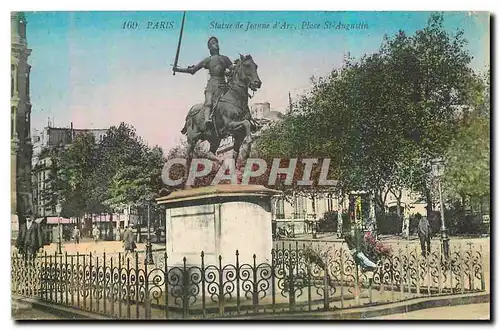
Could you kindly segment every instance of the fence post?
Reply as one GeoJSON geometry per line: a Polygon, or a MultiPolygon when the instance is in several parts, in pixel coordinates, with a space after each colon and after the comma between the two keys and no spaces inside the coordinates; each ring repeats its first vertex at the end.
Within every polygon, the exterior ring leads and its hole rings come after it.
{"type": "Polygon", "coordinates": [[[400,262],[400,277],[399,275],[400,281],[400,299],[403,300],[404,298],[404,281],[403,268],[404,260],[401,252],[402,252],[398,242],[398,254],[400,262]]]}
{"type": "MultiPolygon", "coordinates": [[[[111,309],[110,314],[113,318],[114,316],[114,272],[113,261],[113,257],[111,257],[110,260],[110,282],[111,305],[111,309]]],[[[121,290],[121,285],[119,285],[119,290],[121,290]]],[[[105,309],[105,313],[107,314],[106,307],[105,309]]]]}
{"type": "Polygon", "coordinates": [[[459,256],[460,274],[460,291],[462,295],[464,293],[465,279],[465,264],[463,254],[462,245],[460,242],[459,247],[459,256]]]}
{"type": "Polygon", "coordinates": [[[139,252],[135,251],[135,295],[136,315],[136,319],[138,319],[140,318],[139,309],[139,268],[138,253],[139,252]]]}
{"type": "Polygon", "coordinates": [[[323,261],[325,266],[324,269],[324,310],[327,311],[329,310],[329,283],[328,279],[329,273],[329,266],[327,260],[325,260],[323,261]]]}
{"type": "MultiPolygon", "coordinates": [[[[311,276],[311,267],[310,258],[309,258],[306,253],[306,261],[305,259],[307,273],[307,277],[308,295],[308,311],[311,311],[312,307],[311,304],[312,296],[311,287],[312,283],[311,276]]],[[[305,251],[305,244],[303,244],[303,251],[305,251]]]]}
{"type": "Polygon", "coordinates": [[[206,301],[205,290],[205,274],[204,255],[204,251],[201,251],[201,274],[202,294],[202,308],[203,318],[207,317],[206,316],[206,304],[205,299],[206,301]]]}
{"type": "Polygon", "coordinates": [[[355,300],[355,304],[356,306],[360,305],[360,295],[361,291],[359,287],[359,267],[354,258],[355,276],[355,282],[354,284],[355,288],[354,292],[355,300]]]}
{"type": "Polygon", "coordinates": [[[80,308],[80,281],[79,262],[80,256],[78,251],[77,250],[76,260],[77,258],[76,264],[76,268],[77,282],[76,286],[77,290],[77,307],[80,308]]]}
{"type": "MultiPolygon", "coordinates": [[[[144,267],[145,281],[144,285],[145,293],[144,297],[145,301],[144,300],[145,314],[145,319],[150,319],[151,305],[150,299],[149,296],[149,281],[148,266],[148,262],[144,262],[144,267]]],[[[148,257],[145,251],[145,259],[146,261],[148,257]]],[[[137,280],[139,279],[138,277],[137,280]]]]}
{"type": "Polygon", "coordinates": [[[426,266],[427,270],[427,292],[428,296],[431,296],[431,282],[432,284],[430,265],[430,254],[427,253],[425,257],[426,266]]]}
{"type": "Polygon", "coordinates": [[[75,256],[71,255],[71,306],[74,306],[74,299],[75,285],[75,278],[74,278],[76,270],[75,272],[74,262],[74,257],[75,256]]]}
{"type": "Polygon", "coordinates": [[[86,256],[84,253],[83,258],[83,279],[82,283],[83,299],[84,309],[87,309],[87,292],[88,288],[86,272],[87,266],[86,260],[86,256]]]}
{"type": "Polygon", "coordinates": [[[237,249],[235,253],[236,259],[236,295],[237,311],[238,315],[240,312],[240,277],[239,258],[239,252],[237,249]]]}
{"type": "Polygon", "coordinates": [[[257,312],[258,308],[259,301],[258,296],[258,284],[257,271],[256,256],[254,253],[252,257],[253,259],[253,265],[252,269],[253,273],[252,298],[254,312],[257,312]]]}
{"type": "Polygon", "coordinates": [[[164,255],[165,261],[164,268],[164,272],[165,280],[164,278],[165,286],[165,318],[168,319],[169,317],[169,300],[168,302],[169,294],[169,288],[168,283],[169,285],[168,278],[168,256],[166,251],[165,251],[164,255]]]}
{"type": "MultiPolygon", "coordinates": [[[[52,268],[51,274],[52,272],[52,279],[53,287],[52,287],[54,303],[58,304],[57,303],[57,298],[58,294],[57,289],[57,282],[58,278],[57,269],[57,252],[55,252],[54,255],[54,262],[52,265],[51,270],[52,268]]],[[[52,260],[52,255],[51,257],[51,262],[52,260]]],[[[51,294],[51,299],[52,297],[52,292],[51,294]]]]}
{"type": "Polygon", "coordinates": [[[421,257],[418,253],[417,247],[415,247],[414,250],[415,254],[416,266],[416,293],[418,297],[420,294],[420,261],[421,257]]]}
{"type": "Polygon", "coordinates": [[[93,282],[93,278],[92,259],[92,254],[90,251],[89,256],[89,294],[90,300],[89,307],[90,311],[93,311],[92,306],[93,291],[94,287],[93,282]]]}
{"type": "MultiPolygon", "coordinates": [[[[117,268],[118,274],[118,288],[119,286],[118,293],[118,317],[121,318],[122,316],[122,299],[123,301],[122,293],[122,289],[121,289],[125,283],[122,283],[122,275],[121,277],[123,265],[122,264],[122,260],[121,253],[118,253],[118,270],[117,268]]],[[[128,286],[127,289],[128,291],[128,286]]]]}
{"type": "Polygon", "coordinates": [[[442,292],[442,267],[443,263],[442,256],[443,255],[441,251],[442,247],[442,246],[440,243],[438,250],[438,261],[437,259],[438,266],[438,293],[441,294],[442,292]]]}
{"type": "Polygon", "coordinates": [[[104,251],[103,256],[103,286],[102,284],[103,290],[103,305],[104,315],[107,315],[106,300],[107,296],[106,298],[107,285],[108,287],[106,272],[106,254],[104,251]]]}
{"type": "Polygon", "coordinates": [[[479,258],[480,262],[480,273],[481,287],[481,291],[485,291],[485,284],[484,273],[483,256],[482,245],[479,245],[480,249],[480,254],[479,258]]]}
{"type": "MultiPolygon", "coordinates": [[[[47,258],[47,253],[45,250],[44,255],[44,265],[42,275],[44,287],[43,300],[48,300],[48,280],[47,273],[48,275],[47,258]]],[[[18,260],[19,262],[19,259],[18,260]]]]}
{"type": "Polygon", "coordinates": [[[474,272],[474,260],[473,256],[472,243],[468,243],[469,247],[470,260],[469,265],[469,272],[468,276],[469,282],[469,290],[475,291],[474,290],[474,283],[475,279],[474,272]]]}
{"type": "Polygon", "coordinates": [[[411,256],[409,251],[408,244],[405,245],[405,246],[407,257],[407,266],[406,275],[408,287],[408,292],[407,296],[411,296],[412,289],[411,286],[411,267],[410,258],[411,256]]]}
{"type": "Polygon", "coordinates": [[[395,258],[394,253],[391,253],[390,260],[391,260],[390,267],[390,278],[391,296],[391,301],[393,302],[395,299],[395,293],[394,295],[396,285],[394,276],[395,271],[394,268],[395,264],[394,259],[395,258]]]}
{"type": "MultiPolygon", "coordinates": [[[[454,245],[450,244],[449,249],[449,258],[447,258],[447,264],[449,269],[450,285],[450,293],[452,293],[455,291],[453,285],[453,265],[452,261],[453,259],[453,255],[452,250],[453,246],[454,245]]],[[[444,251],[443,252],[444,254],[444,251]]],[[[446,256],[445,257],[446,259],[446,256]]]]}
{"type": "Polygon", "coordinates": [[[67,252],[66,250],[65,252],[65,260],[64,264],[65,272],[65,295],[66,305],[68,305],[68,289],[69,285],[68,276],[69,275],[68,270],[67,252]]]}
{"type": "MultiPolygon", "coordinates": [[[[66,275],[63,276],[63,262],[62,258],[63,256],[61,253],[59,256],[59,280],[60,284],[59,286],[60,290],[60,294],[59,301],[60,299],[60,304],[64,304],[64,294],[63,290],[65,290],[64,283],[65,285],[65,277],[66,275]]],[[[36,258],[35,256],[34,263],[36,263],[36,258]]]]}
{"type": "Polygon", "coordinates": [[[275,264],[276,252],[274,248],[271,251],[271,283],[272,289],[271,287],[272,301],[272,308],[274,314],[275,312],[275,278],[276,274],[275,272],[276,262],[275,264]]]}
{"type": "Polygon", "coordinates": [[[127,319],[131,319],[130,300],[130,260],[127,254],[126,258],[127,262],[127,269],[126,273],[127,275],[126,279],[127,293],[127,319]]]}
{"type": "Polygon", "coordinates": [[[344,259],[344,254],[342,245],[341,243],[340,250],[340,292],[341,308],[344,308],[344,264],[343,265],[344,259]]]}
{"type": "Polygon", "coordinates": [[[99,258],[97,254],[96,258],[96,262],[94,266],[95,270],[95,283],[93,287],[95,288],[95,292],[96,308],[96,312],[99,313],[100,311],[100,296],[99,292],[100,292],[99,273],[99,258]]]}
{"type": "Polygon", "coordinates": [[[188,299],[189,299],[188,295],[189,285],[189,281],[188,274],[186,266],[186,261],[187,261],[186,257],[183,257],[183,276],[182,274],[183,282],[183,310],[182,314],[185,319],[188,315],[188,311],[189,303],[188,299]]]}
{"type": "Polygon", "coordinates": [[[289,310],[292,311],[294,310],[295,302],[295,296],[294,279],[294,275],[293,273],[294,269],[293,260],[293,255],[291,247],[291,244],[289,243],[289,272],[289,276],[288,280],[289,284],[289,310]]]}

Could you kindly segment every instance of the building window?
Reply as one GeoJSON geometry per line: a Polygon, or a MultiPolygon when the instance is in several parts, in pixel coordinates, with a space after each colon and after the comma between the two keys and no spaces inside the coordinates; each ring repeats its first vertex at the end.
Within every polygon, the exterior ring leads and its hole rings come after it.
{"type": "Polygon", "coordinates": [[[284,209],[284,200],[283,198],[279,198],[277,201],[276,206],[276,218],[279,219],[283,219],[285,218],[284,209]]]}
{"type": "Polygon", "coordinates": [[[30,87],[30,66],[28,66],[26,74],[26,95],[29,99],[30,87]]]}
{"type": "Polygon", "coordinates": [[[11,107],[11,137],[13,137],[15,132],[15,125],[16,113],[16,109],[15,107],[11,107]]]}
{"type": "Polygon", "coordinates": [[[25,124],[26,122],[25,131],[25,138],[29,138],[30,136],[30,112],[26,112],[25,117],[25,124]]]}
{"type": "Polygon", "coordinates": [[[15,65],[11,65],[11,96],[13,96],[17,90],[17,86],[16,71],[16,67],[15,65]]]}
{"type": "Polygon", "coordinates": [[[305,203],[304,199],[306,198],[303,196],[298,196],[297,199],[297,212],[299,216],[299,218],[306,218],[306,212],[307,212],[305,203]]]}
{"type": "Polygon", "coordinates": [[[333,209],[333,201],[332,194],[328,194],[327,197],[327,204],[328,202],[327,209],[328,211],[332,211],[333,209]]]}

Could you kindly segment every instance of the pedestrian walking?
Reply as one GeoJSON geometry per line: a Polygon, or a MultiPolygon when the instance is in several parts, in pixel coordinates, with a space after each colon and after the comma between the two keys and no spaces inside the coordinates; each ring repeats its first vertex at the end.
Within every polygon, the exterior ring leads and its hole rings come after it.
{"type": "Polygon", "coordinates": [[[80,232],[80,228],[79,230],[78,226],[75,226],[74,228],[72,238],[73,236],[74,242],[75,244],[79,244],[81,234],[80,232]]]}
{"type": "Polygon", "coordinates": [[[417,219],[419,219],[418,228],[418,233],[420,241],[421,246],[422,256],[426,257],[430,252],[430,246],[431,228],[430,224],[427,218],[422,217],[420,214],[417,214],[417,219]]]}
{"type": "Polygon", "coordinates": [[[162,232],[160,227],[157,227],[155,231],[156,239],[157,237],[156,242],[159,243],[161,238],[161,234],[162,232]]]}
{"type": "Polygon", "coordinates": [[[127,256],[129,252],[134,252],[136,248],[135,237],[130,226],[126,226],[123,237],[123,242],[125,253],[125,257],[127,256]]]}
{"type": "Polygon", "coordinates": [[[94,225],[92,231],[92,235],[95,243],[97,243],[99,239],[100,235],[100,232],[98,227],[96,226],[98,225],[94,225]]]}

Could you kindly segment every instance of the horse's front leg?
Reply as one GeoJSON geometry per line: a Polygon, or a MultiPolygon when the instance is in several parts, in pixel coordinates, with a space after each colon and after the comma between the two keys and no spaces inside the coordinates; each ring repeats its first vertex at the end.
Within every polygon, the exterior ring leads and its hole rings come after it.
{"type": "Polygon", "coordinates": [[[232,122],[227,124],[228,130],[234,134],[237,134],[237,131],[243,129],[245,133],[245,138],[249,143],[252,139],[251,132],[251,125],[250,121],[246,120],[242,120],[244,121],[232,122]]]}
{"type": "Polygon", "coordinates": [[[189,175],[189,170],[193,159],[195,154],[195,150],[196,142],[192,142],[188,141],[187,147],[187,151],[186,168],[184,178],[184,189],[191,188],[191,186],[187,184],[187,182],[189,175]]]}

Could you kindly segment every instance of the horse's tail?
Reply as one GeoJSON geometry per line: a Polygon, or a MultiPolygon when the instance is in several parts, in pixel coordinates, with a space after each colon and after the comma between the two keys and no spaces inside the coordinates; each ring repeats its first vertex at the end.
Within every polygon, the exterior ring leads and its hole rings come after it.
{"type": "Polygon", "coordinates": [[[192,120],[190,118],[186,120],[185,123],[185,124],[181,131],[182,134],[186,134],[187,132],[188,121],[192,120]]]}

